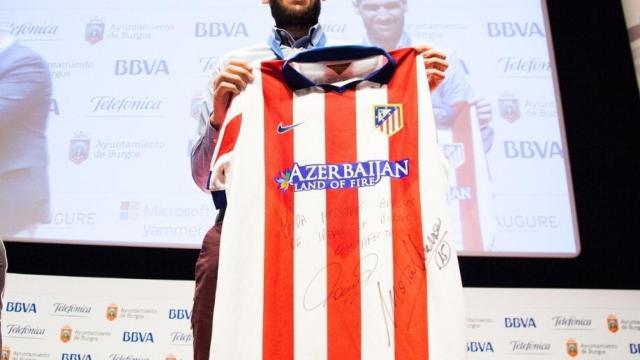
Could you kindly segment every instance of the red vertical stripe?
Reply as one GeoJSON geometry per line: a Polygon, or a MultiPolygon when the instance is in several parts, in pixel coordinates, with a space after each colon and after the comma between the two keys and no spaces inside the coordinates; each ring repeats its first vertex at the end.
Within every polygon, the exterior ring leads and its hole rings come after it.
{"type": "MultiPolygon", "coordinates": [[[[327,234],[327,281],[328,297],[327,304],[328,360],[361,360],[361,309],[359,231],[358,188],[326,190],[327,234]]],[[[325,137],[326,153],[326,164],[356,162],[357,156],[355,90],[349,90],[342,94],[327,93],[325,100],[326,132],[331,135],[325,137]]]]}
{"type": "Polygon", "coordinates": [[[217,161],[222,155],[226,154],[234,149],[239,133],[241,127],[242,119],[242,114],[239,114],[233,118],[226,124],[216,159],[214,160],[217,161]]]}
{"type": "Polygon", "coordinates": [[[428,351],[426,274],[421,212],[419,177],[418,128],[418,102],[415,53],[412,49],[391,52],[398,63],[395,74],[388,86],[388,104],[402,104],[403,116],[403,128],[397,133],[389,138],[389,160],[394,161],[409,158],[409,175],[403,179],[391,181],[391,202],[394,272],[395,360],[416,359],[428,359],[428,351]]]}
{"type": "Polygon", "coordinates": [[[290,125],[293,117],[292,93],[281,80],[280,61],[263,62],[262,71],[264,106],[265,205],[264,299],[263,330],[263,360],[286,360],[293,359],[294,350],[293,271],[293,234],[294,204],[293,189],[284,192],[280,191],[275,180],[284,169],[290,169],[294,161],[293,157],[294,131],[278,134],[276,130],[280,121],[285,125],[290,125]]]}
{"type": "Polygon", "coordinates": [[[456,186],[462,188],[469,188],[471,196],[469,199],[462,199],[458,200],[459,208],[459,214],[461,226],[461,234],[465,251],[483,251],[483,244],[478,205],[479,200],[475,175],[475,161],[472,131],[469,109],[467,105],[454,120],[452,129],[453,137],[453,142],[463,144],[465,162],[456,169],[456,186]]]}

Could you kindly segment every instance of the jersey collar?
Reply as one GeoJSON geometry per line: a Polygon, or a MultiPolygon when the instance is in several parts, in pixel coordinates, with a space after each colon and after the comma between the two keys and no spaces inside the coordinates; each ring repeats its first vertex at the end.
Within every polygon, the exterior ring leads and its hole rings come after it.
{"type": "Polygon", "coordinates": [[[311,49],[297,54],[290,59],[284,62],[282,69],[284,79],[290,88],[294,91],[315,86],[319,86],[326,90],[333,91],[341,93],[356,86],[363,81],[368,81],[380,84],[387,84],[390,80],[396,68],[396,62],[387,52],[380,48],[354,45],[338,46],[311,49]],[[340,86],[324,83],[316,83],[297,71],[290,62],[309,63],[325,61],[357,60],[377,55],[383,55],[387,60],[386,64],[374,71],[368,74],[365,78],[352,81],[340,86]]]}

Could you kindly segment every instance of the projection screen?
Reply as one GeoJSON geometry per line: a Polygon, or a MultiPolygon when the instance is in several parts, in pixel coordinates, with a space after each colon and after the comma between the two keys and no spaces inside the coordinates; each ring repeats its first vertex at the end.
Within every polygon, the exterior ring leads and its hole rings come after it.
{"type": "MultiPolygon", "coordinates": [[[[235,48],[267,41],[273,23],[268,7],[257,0],[192,0],[84,1],[4,0],[0,5],[0,23],[17,42],[39,54],[47,64],[52,88],[46,118],[22,140],[11,134],[11,122],[25,119],[9,113],[9,107],[0,107],[0,163],[0,210],[9,223],[3,231],[5,240],[111,245],[197,248],[216,215],[210,196],[197,188],[190,176],[190,151],[197,138],[199,118],[212,71],[222,55],[235,48]],[[30,151],[42,171],[23,181],[13,175],[30,166],[17,164],[19,146],[27,152],[40,146],[43,152],[30,151]],[[29,145],[35,137],[40,145],[29,145]]],[[[321,23],[328,37],[351,44],[371,44],[373,39],[401,30],[400,46],[426,43],[446,52],[450,63],[446,83],[433,93],[439,140],[450,167],[449,201],[460,255],[573,257],[580,253],[567,147],[545,3],[538,0],[374,0],[366,8],[356,1],[330,0],[322,2],[321,23]],[[392,20],[374,20],[371,11],[386,11],[392,20]]],[[[17,100],[0,78],[1,104],[17,100]]],[[[31,108],[46,96],[41,94],[34,100],[25,99],[22,109],[31,108]]],[[[10,48],[0,51],[0,65],[7,59],[10,48]]],[[[46,77],[35,81],[46,84],[46,77]]]]}

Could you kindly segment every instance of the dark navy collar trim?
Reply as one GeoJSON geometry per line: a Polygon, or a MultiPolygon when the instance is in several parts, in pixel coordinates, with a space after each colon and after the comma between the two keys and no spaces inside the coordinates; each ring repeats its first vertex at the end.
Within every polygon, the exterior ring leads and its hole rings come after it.
{"type": "Polygon", "coordinates": [[[347,46],[336,46],[312,49],[299,53],[284,63],[282,69],[284,79],[290,88],[294,91],[315,86],[319,86],[327,90],[333,91],[341,93],[356,86],[364,80],[386,85],[390,80],[396,68],[396,62],[387,52],[380,48],[376,47],[353,45],[347,46]],[[290,62],[308,63],[324,61],[357,60],[377,55],[382,55],[386,57],[387,61],[381,68],[370,73],[365,79],[353,81],[341,86],[321,83],[319,84],[314,82],[296,70],[291,66],[290,62]]]}

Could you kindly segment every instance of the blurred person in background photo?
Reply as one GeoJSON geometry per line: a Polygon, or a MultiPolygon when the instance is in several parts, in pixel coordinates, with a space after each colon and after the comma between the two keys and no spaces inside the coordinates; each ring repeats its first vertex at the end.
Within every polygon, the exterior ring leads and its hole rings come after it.
{"type": "MultiPolygon", "coordinates": [[[[494,131],[490,125],[492,118],[492,111],[490,103],[481,97],[476,97],[457,59],[447,52],[449,66],[446,72],[446,77],[437,89],[431,93],[436,123],[439,128],[446,128],[451,127],[454,120],[468,105],[475,105],[476,115],[480,126],[484,150],[488,152],[492,147],[494,131]]],[[[366,45],[378,46],[388,51],[399,48],[410,47],[414,45],[411,36],[405,31],[405,15],[407,11],[407,0],[352,0],[356,13],[361,19],[366,32],[366,37],[361,41],[366,45]]]]}
{"type": "MultiPolygon", "coordinates": [[[[449,187],[454,195],[449,197],[449,204],[456,229],[455,235],[459,242],[459,250],[472,251],[481,251],[492,247],[494,242],[493,189],[487,154],[491,149],[494,141],[494,130],[491,125],[493,117],[491,104],[482,96],[476,96],[467,78],[461,60],[447,51],[449,66],[446,71],[446,77],[437,89],[432,88],[431,97],[435,122],[438,129],[439,142],[449,163],[449,187]],[[469,190],[469,198],[460,199],[456,198],[455,191],[460,188],[469,190]]],[[[413,41],[405,27],[408,8],[407,0],[351,0],[356,13],[361,19],[366,34],[362,40],[362,44],[379,46],[388,51],[412,46],[413,41]]],[[[429,22],[429,12],[419,18],[425,23],[429,22]]]]}
{"type": "MultiPolygon", "coordinates": [[[[0,289],[4,292],[7,259],[2,238],[49,220],[49,195],[47,141],[46,129],[51,96],[51,80],[47,64],[36,52],[17,41],[11,34],[11,24],[0,21],[0,289]]],[[[3,305],[0,299],[0,310],[3,305]]],[[[0,348],[2,343],[0,336],[0,348]]]]}

